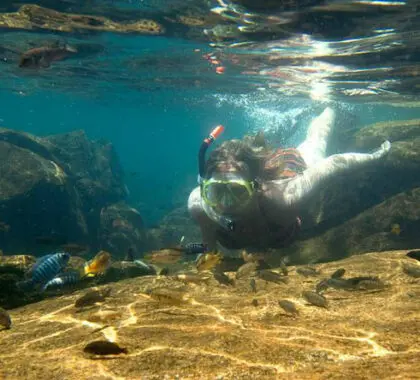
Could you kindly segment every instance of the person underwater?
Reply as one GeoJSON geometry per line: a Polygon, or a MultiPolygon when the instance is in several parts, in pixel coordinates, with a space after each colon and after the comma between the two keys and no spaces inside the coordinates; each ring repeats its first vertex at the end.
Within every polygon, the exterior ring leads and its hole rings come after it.
{"type": "Polygon", "coordinates": [[[242,140],[228,140],[212,151],[206,162],[205,155],[208,148],[223,132],[223,126],[217,126],[202,143],[199,153],[199,186],[192,191],[188,200],[188,208],[191,216],[200,226],[203,242],[210,251],[215,250],[218,243],[228,249],[266,250],[284,247],[295,239],[300,229],[301,223],[299,212],[305,204],[310,196],[315,194],[330,177],[357,167],[362,167],[385,156],[389,152],[391,145],[389,141],[385,141],[378,150],[371,154],[357,153],[343,153],[326,157],[327,144],[335,119],[335,111],[328,107],[320,115],[313,119],[308,129],[305,141],[296,148],[271,150],[261,135],[246,137],[242,140]]]}

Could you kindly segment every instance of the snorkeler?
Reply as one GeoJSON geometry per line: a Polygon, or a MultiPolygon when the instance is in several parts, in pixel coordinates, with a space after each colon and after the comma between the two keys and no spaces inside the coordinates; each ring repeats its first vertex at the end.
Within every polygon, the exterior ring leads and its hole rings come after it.
{"type": "Polygon", "coordinates": [[[326,158],[327,143],[335,118],[335,112],[328,107],[317,117],[310,124],[305,141],[295,149],[291,148],[274,150],[269,149],[261,136],[227,141],[213,151],[206,163],[205,154],[207,149],[223,130],[222,126],[217,127],[202,143],[199,155],[199,185],[191,192],[188,202],[189,211],[194,220],[200,225],[203,242],[210,251],[216,249],[217,242],[229,249],[265,250],[284,247],[295,239],[301,227],[299,211],[308,199],[325,184],[328,178],[380,159],[390,150],[391,145],[389,141],[385,141],[378,150],[371,154],[355,153],[336,154],[326,158]]]}

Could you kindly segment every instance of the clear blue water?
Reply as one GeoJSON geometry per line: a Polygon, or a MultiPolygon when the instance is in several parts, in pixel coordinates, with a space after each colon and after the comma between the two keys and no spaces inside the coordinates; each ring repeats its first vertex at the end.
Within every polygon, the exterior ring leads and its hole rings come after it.
{"type": "MultiPolygon", "coordinates": [[[[151,94],[122,94],[127,101],[115,101],[113,92],[104,93],[100,100],[87,99],[82,96],[57,93],[53,91],[39,91],[27,96],[21,96],[5,91],[0,92],[2,126],[35,134],[41,136],[83,129],[91,139],[103,138],[111,141],[114,145],[127,176],[126,183],[130,192],[129,202],[141,212],[148,226],[157,224],[162,217],[176,207],[185,206],[189,192],[196,184],[197,168],[197,153],[201,141],[213,126],[221,124],[227,127],[223,139],[239,138],[246,134],[273,125],[272,117],[283,121],[284,114],[293,110],[298,113],[311,103],[307,100],[290,100],[284,99],[278,104],[270,101],[261,106],[254,104],[250,95],[246,101],[240,101],[236,95],[230,97],[231,102],[219,102],[217,95],[190,92],[184,92],[180,101],[180,92],[173,90],[151,94]]],[[[415,118],[420,116],[419,109],[374,105],[345,104],[344,107],[361,116],[360,126],[379,121],[415,118]]],[[[295,117],[295,128],[301,131],[296,135],[296,143],[300,142],[311,113],[302,114],[303,118],[295,117]]],[[[291,117],[285,118],[283,127],[287,128],[291,117]]],[[[275,128],[281,128],[281,124],[274,123],[275,128]]],[[[321,106],[314,104],[312,108],[317,109],[321,106]]]]}
{"type": "MultiPolygon", "coordinates": [[[[213,38],[208,31],[219,24],[244,25],[244,10],[233,3],[233,17],[223,17],[209,25],[194,27],[167,22],[183,14],[189,15],[199,8],[202,16],[216,14],[210,10],[220,6],[220,2],[135,2],[128,1],[87,3],[74,0],[35,3],[64,12],[106,16],[120,21],[148,17],[165,23],[166,31],[164,36],[108,33],[57,33],[53,29],[26,31],[2,28],[3,42],[0,98],[1,104],[0,121],[2,126],[25,131],[41,136],[83,129],[91,139],[106,138],[114,144],[127,175],[126,182],[130,192],[129,201],[140,210],[148,226],[155,224],[169,211],[186,202],[189,191],[195,185],[197,170],[197,150],[202,139],[214,125],[221,124],[226,126],[225,140],[263,129],[276,143],[276,137],[286,130],[295,129],[290,144],[296,144],[302,139],[306,122],[327,103],[334,103],[356,115],[360,126],[377,121],[420,117],[419,108],[394,107],[390,104],[416,100],[417,33],[410,4],[396,6],[362,9],[359,13],[333,12],[329,20],[351,19],[352,26],[341,29],[320,21],[305,19],[290,27],[286,35],[235,34],[233,38],[213,38]],[[46,69],[22,70],[17,67],[20,52],[57,40],[64,41],[78,49],[79,55],[54,63],[46,69]],[[202,54],[213,53],[227,69],[223,75],[217,75],[214,67],[202,54]],[[234,43],[250,41],[251,45],[239,46],[234,43]],[[395,20],[405,20],[397,30],[395,20]],[[382,16],[371,16],[376,8],[382,16]]],[[[276,11],[260,11],[261,18],[252,24],[271,25],[273,17],[280,17],[283,13],[276,11]]],[[[5,2],[4,12],[15,12],[21,4],[5,2]]],[[[331,6],[341,6],[344,2],[330,2],[331,6]]],[[[360,7],[355,1],[352,6],[360,7]]]]}

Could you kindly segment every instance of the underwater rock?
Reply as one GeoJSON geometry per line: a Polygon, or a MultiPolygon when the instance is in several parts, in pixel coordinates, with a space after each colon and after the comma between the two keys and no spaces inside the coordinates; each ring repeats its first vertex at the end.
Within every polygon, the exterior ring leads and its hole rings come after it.
{"type": "Polygon", "coordinates": [[[25,274],[32,265],[36,262],[36,258],[34,256],[24,255],[14,255],[10,256],[0,256],[0,306],[8,309],[24,305],[42,299],[41,295],[33,293],[26,293],[17,287],[16,283],[24,279],[25,274]]]}
{"type": "Polygon", "coordinates": [[[184,239],[183,245],[192,242],[201,242],[201,233],[199,227],[190,217],[187,207],[181,207],[176,209],[175,209],[163,218],[160,223],[159,228],[151,230],[149,230],[150,237],[149,238],[151,242],[154,242],[155,248],[168,247],[178,245],[183,235],[184,239]]]}
{"type": "MultiPolygon", "coordinates": [[[[0,220],[7,228],[2,234],[4,238],[2,248],[9,252],[29,252],[42,255],[47,250],[56,250],[66,243],[89,245],[94,249],[101,246],[100,235],[100,214],[102,209],[113,203],[123,201],[127,194],[127,190],[123,180],[123,172],[112,144],[101,141],[89,141],[84,131],[78,131],[40,138],[23,132],[0,128],[0,157],[3,163],[2,180],[0,186],[0,220]],[[48,236],[62,236],[64,240],[56,243],[48,236]],[[41,245],[39,236],[43,237],[41,245]]],[[[127,206],[120,204],[120,213],[130,214],[129,220],[138,228],[143,229],[140,215],[127,206]]],[[[142,232],[136,232],[134,247],[143,239],[142,232]]],[[[122,250],[121,255],[126,253],[126,245],[116,246],[114,250],[122,250]]]]}
{"type": "Polygon", "coordinates": [[[81,379],[98,377],[99,368],[101,377],[158,379],[162,378],[239,379],[276,379],[283,378],[313,380],[332,378],[370,379],[413,378],[413,374],[420,373],[418,327],[420,283],[400,270],[403,263],[412,263],[413,259],[406,256],[407,251],[393,251],[352,256],[348,259],[313,266],[323,273],[332,273],[339,268],[344,268],[349,277],[378,277],[390,286],[380,291],[350,291],[328,288],[323,294],[328,301],[328,309],[307,305],[302,296],[303,292],[313,292],[319,277],[304,278],[296,273],[296,267],[289,266],[290,285],[286,286],[273,283],[258,283],[258,294],[249,292],[249,281],[234,287],[220,285],[216,282],[208,285],[181,285],[171,278],[141,277],[112,284],[112,296],[92,309],[74,309],[75,300],[87,293],[85,289],[8,311],[13,322],[12,330],[0,330],[0,377],[16,379],[26,378],[35,379],[54,378],[81,379]],[[129,351],[130,355],[121,355],[116,359],[98,361],[84,355],[82,351],[89,343],[104,340],[116,343],[129,351]],[[279,306],[279,300],[283,305],[287,299],[286,312],[279,306]]]}
{"type": "Polygon", "coordinates": [[[302,263],[332,260],[371,251],[373,246],[379,251],[385,251],[395,249],[410,249],[420,245],[420,236],[418,232],[420,227],[420,186],[404,193],[398,194],[373,207],[369,208],[353,218],[317,236],[303,240],[297,241],[290,246],[279,251],[278,259],[275,254],[269,258],[275,262],[279,260],[281,256],[288,255],[291,261],[297,263],[302,263]],[[392,227],[395,223],[400,227],[395,233],[392,227]]]}
{"type": "Polygon", "coordinates": [[[102,208],[100,214],[100,232],[102,248],[112,253],[113,257],[123,259],[131,248],[135,257],[139,252],[143,252],[147,246],[147,237],[141,215],[138,211],[122,202],[120,202],[106,207],[102,208]]]}
{"type": "Polygon", "coordinates": [[[105,274],[99,277],[96,281],[97,284],[103,284],[107,283],[135,277],[152,275],[156,275],[155,269],[151,266],[147,268],[146,266],[137,264],[135,262],[119,261],[113,263],[108,269],[105,274]]]}
{"type": "Polygon", "coordinates": [[[102,32],[135,33],[153,35],[163,34],[165,30],[163,26],[153,20],[146,19],[142,19],[131,22],[121,23],[116,22],[104,17],[92,15],[75,14],[65,13],[43,7],[33,4],[25,4],[19,8],[17,12],[0,14],[0,27],[11,29],[25,29],[29,30],[38,29],[44,29],[61,32],[95,31],[102,32]]]}
{"type": "Polygon", "coordinates": [[[36,257],[29,255],[7,255],[9,256],[3,255],[5,256],[0,256],[0,273],[10,272],[14,272],[18,271],[23,273],[27,271],[36,261],[36,257]]]}
{"type": "Polygon", "coordinates": [[[84,130],[79,130],[68,133],[48,136],[43,139],[51,145],[50,150],[64,169],[74,177],[76,182],[76,187],[83,201],[85,209],[95,208],[96,209],[100,208],[107,204],[119,201],[125,198],[127,191],[123,181],[123,172],[116,153],[111,143],[104,141],[89,141],[84,130]]]}
{"type": "Polygon", "coordinates": [[[381,122],[366,126],[362,128],[354,133],[350,131],[344,131],[341,134],[339,143],[342,149],[348,151],[358,151],[370,149],[376,149],[383,141],[388,140],[394,143],[398,141],[411,141],[412,139],[420,137],[420,119],[413,119],[409,120],[394,120],[385,122],[381,122]]]}
{"type": "Polygon", "coordinates": [[[79,212],[79,203],[75,192],[67,175],[59,164],[51,159],[54,155],[46,152],[47,148],[40,143],[40,139],[31,139],[27,134],[11,133],[4,129],[0,130],[0,158],[2,162],[2,180],[0,184],[0,220],[7,223],[10,227],[8,232],[3,234],[4,242],[3,249],[12,252],[34,251],[36,237],[40,235],[47,235],[53,231],[66,231],[68,238],[73,240],[82,239],[86,233],[83,217],[79,212]]]}

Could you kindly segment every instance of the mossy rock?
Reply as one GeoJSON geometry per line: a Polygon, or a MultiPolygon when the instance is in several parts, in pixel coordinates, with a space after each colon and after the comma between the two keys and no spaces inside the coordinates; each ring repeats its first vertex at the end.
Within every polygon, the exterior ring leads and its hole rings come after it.
{"type": "Polygon", "coordinates": [[[402,120],[375,123],[364,127],[357,131],[349,130],[345,131],[340,134],[340,131],[337,132],[340,148],[344,151],[366,151],[376,149],[386,140],[388,140],[392,143],[404,141],[408,142],[420,137],[420,119],[412,119],[410,120],[402,120]]]}
{"type": "Polygon", "coordinates": [[[73,14],[61,12],[47,8],[32,4],[26,4],[21,6],[17,12],[0,14],[0,27],[10,29],[25,29],[29,30],[36,29],[44,29],[62,32],[91,31],[125,33],[133,33],[157,35],[165,33],[165,28],[159,23],[150,19],[144,19],[136,20],[130,23],[121,23],[115,22],[108,18],[94,15],[73,14]]]}
{"type": "Polygon", "coordinates": [[[17,271],[26,272],[36,261],[36,257],[29,255],[10,255],[6,256],[0,256],[0,266],[2,273],[17,273],[17,271]],[[9,268],[10,272],[7,271],[7,268],[9,268]]]}
{"type": "Polygon", "coordinates": [[[289,256],[294,263],[303,263],[335,260],[353,255],[372,251],[373,248],[378,251],[398,249],[411,249],[420,245],[420,201],[420,187],[418,187],[390,198],[379,204],[364,211],[355,217],[329,230],[322,234],[305,240],[297,241],[289,247],[278,251],[273,263],[281,256],[289,256]],[[391,227],[397,223],[400,228],[400,233],[393,232],[391,227]]]}

